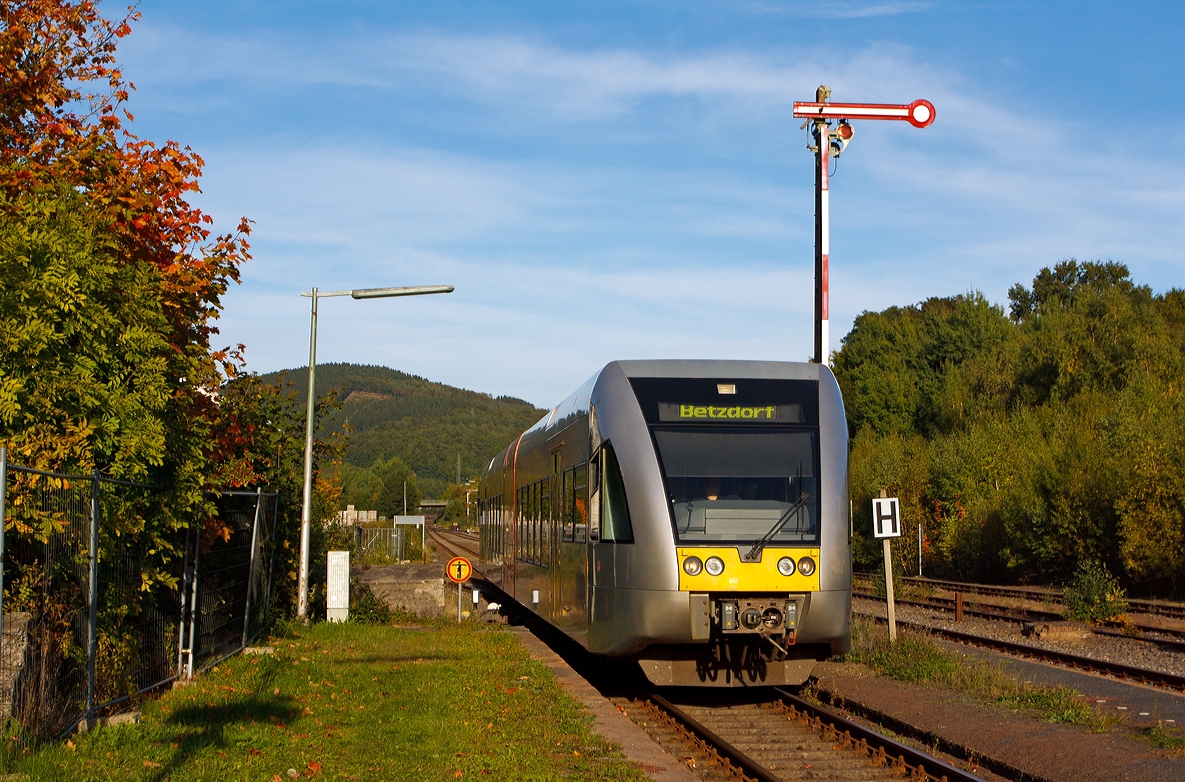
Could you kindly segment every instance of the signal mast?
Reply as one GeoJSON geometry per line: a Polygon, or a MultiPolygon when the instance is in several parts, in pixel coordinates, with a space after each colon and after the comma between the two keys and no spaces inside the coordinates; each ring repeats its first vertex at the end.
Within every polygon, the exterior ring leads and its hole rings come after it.
{"type": "Polygon", "coordinates": [[[925,100],[916,100],[909,104],[842,104],[829,102],[832,89],[821,85],[817,90],[815,102],[795,102],[793,116],[806,119],[801,130],[813,123],[812,136],[814,144],[806,147],[816,155],[815,186],[815,305],[814,360],[818,364],[828,361],[829,329],[829,169],[831,157],[838,158],[847,147],[855,133],[850,120],[893,120],[906,121],[918,128],[928,127],[936,118],[933,104],[925,100]]]}

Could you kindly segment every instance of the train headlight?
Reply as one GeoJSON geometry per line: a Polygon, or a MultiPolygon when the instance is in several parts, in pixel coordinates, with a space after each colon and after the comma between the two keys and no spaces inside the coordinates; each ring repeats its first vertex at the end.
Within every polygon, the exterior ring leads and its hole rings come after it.
{"type": "Polygon", "coordinates": [[[682,566],[685,573],[691,576],[696,576],[703,570],[703,562],[697,556],[690,556],[685,559],[682,566]]]}
{"type": "Polygon", "coordinates": [[[794,560],[789,557],[783,557],[778,561],[777,566],[778,571],[784,576],[791,576],[795,571],[796,566],[794,560]]]}
{"type": "Polygon", "coordinates": [[[815,572],[816,565],[813,559],[809,557],[802,557],[798,562],[798,569],[801,574],[808,577],[815,572]]]}
{"type": "Polygon", "coordinates": [[[705,568],[710,575],[715,576],[719,576],[724,570],[724,562],[718,557],[713,556],[708,558],[705,564],[705,568]]]}

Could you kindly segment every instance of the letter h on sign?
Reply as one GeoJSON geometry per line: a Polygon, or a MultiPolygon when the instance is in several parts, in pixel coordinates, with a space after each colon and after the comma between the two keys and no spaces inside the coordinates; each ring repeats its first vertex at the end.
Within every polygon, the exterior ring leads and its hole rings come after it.
{"type": "Polygon", "coordinates": [[[874,538],[882,538],[899,537],[901,533],[899,502],[898,498],[882,498],[873,499],[874,538]]]}

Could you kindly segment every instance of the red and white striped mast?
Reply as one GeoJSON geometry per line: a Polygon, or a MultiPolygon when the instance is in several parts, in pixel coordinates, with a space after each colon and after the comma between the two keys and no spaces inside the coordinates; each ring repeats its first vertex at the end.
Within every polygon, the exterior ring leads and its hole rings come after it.
{"type": "Polygon", "coordinates": [[[815,305],[814,362],[821,363],[827,362],[829,343],[829,173],[830,159],[839,157],[853,137],[854,129],[849,121],[855,119],[882,120],[904,120],[919,128],[928,127],[935,119],[935,107],[927,100],[917,100],[909,104],[840,104],[828,102],[832,91],[827,86],[819,86],[815,102],[794,102],[794,117],[807,119],[802,128],[813,122],[812,137],[814,144],[807,147],[816,154],[815,186],[815,305]]]}

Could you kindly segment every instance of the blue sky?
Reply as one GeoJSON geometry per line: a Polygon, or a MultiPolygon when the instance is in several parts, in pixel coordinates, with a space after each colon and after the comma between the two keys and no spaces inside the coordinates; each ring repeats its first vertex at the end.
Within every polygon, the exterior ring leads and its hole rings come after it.
{"type": "Polygon", "coordinates": [[[119,57],[137,90],[131,101],[137,134],[189,144],[207,161],[200,203],[226,231],[244,214],[256,222],[252,260],[225,301],[220,341],[247,344],[250,367],[264,372],[307,363],[309,307],[300,290],[452,283],[455,294],[411,299],[322,301],[318,360],[382,364],[455,385],[552,406],[607,361],[618,358],[693,357],[804,360],[811,351],[813,271],[812,166],[791,105],[828,83],[837,102],[934,102],[938,120],[922,131],[903,123],[862,122],[832,181],[832,351],[860,312],[976,289],[1003,304],[1008,286],[1065,257],[1122,261],[1156,291],[1185,286],[1185,166],[1180,145],[1185,104],[1185,6],[1171,3],[727,2],[548,3],[238,2],[148,0],[119,57]]]}

